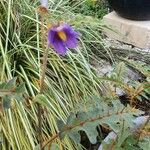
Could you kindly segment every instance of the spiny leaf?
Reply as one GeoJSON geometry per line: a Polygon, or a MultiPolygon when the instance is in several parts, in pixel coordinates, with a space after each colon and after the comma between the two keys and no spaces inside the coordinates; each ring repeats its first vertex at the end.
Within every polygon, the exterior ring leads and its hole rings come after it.
{"type": "Polygon", "coordinates": [[[92,144],[95,144],[97,141],[98,131],[97,133],[96,127],[97,125],[93,123],[93,124],[84,125],[83,127],[79,128],[80,129],[83,131],[85,131],[89,139],[92,144]]]}
{"type": "Polygon", "coordinates": [[[6,84],[7,83],[0,83],[0,89],[3,89],[6,84]]]}
{"type": "MultiPolygon", "coordinates": [[[[56,143],[52,143],[50,147],[50,150],[60,150],[60,148],[58,144],[56,143]]],[[[47,149],[49,148],[45,149],[43,150],[49,150],[47,149]]]]}
{"type": "MultiPolygon", "coordinates": [[[[61,120],[57,120],[57,126],[60,133],[63,129],[64,129],[65,125],[63,121],[61,120]]],[[[65,136],[67,134],[63,134],[63,133],[59,135],[60,139],[62,140],[65,136]]]]}
{"type": "Polygon", "coordinates": [[[26,92],[25,91],[25,83],[20,84],[16,89],[16,93],[18,94],[26,92]]]}
{"type": "Polygon", "coordinates": [[[12,79],[7,82],[3,88],[4,89],[11,89],[15,88],[16,84],[17,77],[16,79],[16,77],[12,79]]]}
{"type": "Polygon", "coordinates": [[[75,129],[76,130],[71,130],[68,134],[68,135],[71,139],[77,143],[80,143],[81,139],[79,132],[78,134],[79,131],[75,129]]]}
{"type": "Polygon", "coordinates": [[[11,104],[11,101],[14,99],[20,102],[21,101],[25,100],[24,99],[22,94],[25,93],[25,84],[23,83],[17,87],[16,84],[16,79],[18,78],[14,78],[12,79],[6,83],[5,82],[0,84],[0,97],[2,98],[3,106],[6,109],[10,108],[11,104]]]}
{"type": "Polygon", "coordinates": [[[143,113],[142,112],[138,110],[132,109],[129,106],[125,108],[119,101],[114,101],[112,105],[111,106],[107,105],[107,111],[103,111],[103,105],[97,105],[99,106],[92,110],[90,106],[90,110],[89,112],[88,107],[86,111],[83,111],[79,112],[75,115],[71,114],[71,116],[69,116],[68,122],[64,125],[59,134],[61,137],[67,135],[74,140],[74,141],[79,142],[80,138],[79,137],[79,131],[85,131],[89,139],[92,144],[96,143],[98,134],[96,127],[99,125],[108,125],[114,132],[119,133],[122,129],[122,123],[126,121],[125,128],[128,128],[126,129],[133,127],[134,123],[135,122],[133,122],[135,118],[134,115],[138,115],[143,113]],[[95,109],[95,113],[94,111],[95,109]]]}
{"type": "Polygon", "coordinates": [[[3,97],[3,106],[5,109],[9,109],[11,105],[11,98],[7,95],[3,97]]]}
{"type": "Polygon", "coordinates": [[[79,118],[76,118],[76,115],[72,113],[71,113],[67,119],[67,125],[75,125],[79,123],[79,118]]]}
{"type": "MultiPolygon", "coordinates": [[[[41,144],[39,144],[35,146],[34,149],[35,150],[41,150],[40,145],[41,144]]],[[[49,150],[49,147],[47,146],[45,146],[43,150],[49,150]]],[[[53,143],[52,145],[54,145],[53,143]]],[[[53,148],[53,150],[54,150],[54,149],[53,148]]],[[[56,150],[57,150],[57,149],[56,148],[56,150]]]]}
{"type": "Polygon", "coordinates": [[[60,132],[61,130],[62,132],[62,130],[65,125],[63,121],[61,120],[57,120],[57,126],[60,132]]]}

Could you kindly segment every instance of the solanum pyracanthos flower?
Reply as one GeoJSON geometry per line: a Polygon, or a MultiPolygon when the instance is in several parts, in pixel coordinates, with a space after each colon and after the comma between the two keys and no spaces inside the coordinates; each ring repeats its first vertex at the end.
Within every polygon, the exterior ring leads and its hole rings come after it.
{"type": "Polygon", "coordinates": [[[56,52],[60,55],[66,55],[68,48],[74,49],[75,48],[78,46],[78,41],[79,33],[74,30],[69,24],[65,23],[58,23],[60,24],[51,26],[48,32],[48,45],[53,47],[56,52]]]}

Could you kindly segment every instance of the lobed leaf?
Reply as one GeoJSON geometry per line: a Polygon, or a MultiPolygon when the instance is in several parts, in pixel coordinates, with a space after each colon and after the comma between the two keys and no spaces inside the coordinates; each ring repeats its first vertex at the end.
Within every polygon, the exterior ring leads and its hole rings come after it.
{"type": "MultiPolygon", "coordinates": [[[[60,134],[59,134],[61,138],[65,136],[66,135],[68,136],[76,142],[79,143],[80,138],[79,137],[79,132],[81,131],[85,131],[91,143],[94,144],[98,141],[97,140],[98,133],[96,128],[100,125],[108,125],[112,131],[113,130],[116,133],[120,133],[120,132],[124,135],[122,137],[121,135],[120,143],[128,136],[129,136],[130,131],[129,133],[125,131],[126,135],[121,132],[122,130],[123,125],[125,130],[133,127],[134,125],[135,114],[137,116],[141,114],[142,114],[142,112],[138,110],[132,108],[128,106],[129,107],[125,107],[118,101],[114,101],[112,105],[111,106],[107,105],[107,111],[104,111],[103,109],[103,105],[98,105],[98,107],[96,107],[96,109],[91,110],[91,106],[90,108],[89,106],[90,110],[88,110],[88,107],[86,111],[82,111],[78,112],[75,114],[73,115],[72,113],[68,118],[68,120],[66,124],[61,124],[60,134]]],[[[106,110],[106,106],[105,104],[105,108],[106,110]]],[[[60,126],[60,124],[57,125],[60,126]]]]}

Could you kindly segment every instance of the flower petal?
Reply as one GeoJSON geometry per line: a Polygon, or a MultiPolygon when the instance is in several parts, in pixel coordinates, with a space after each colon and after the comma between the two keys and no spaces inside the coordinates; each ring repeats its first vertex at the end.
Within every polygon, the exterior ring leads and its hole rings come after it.
{"type": "Polygon", "coordinates": [[[78,40],[79,34],[73,30],[73,28],[66,24],[65,23],[63,30],[66,34],[67,38],[66,42],[65,42],[67,47],[70,48],[76,48],[78,44],[78,40]]]}
{"type": "Polygon", "coordinates": [[[76,48],[78,45],[78,40],[75,38],[70,36],[65,43],[66,43],[66,47],[71,48],[76,48]]]}
{"type": "Polygon", "coordinates": [[[53,46],[54,40],[54,38],[57,33],[58,32],[54,29],[50,29],[48,32],[48,45],[50,46],[51,43],[53,46]]]}
{"type": "Polygon", "coordinates": [[[48,44],[49,44],[48,46],[52,45],[57,53],[61,55],[65,55],[67,51],[67,48],[76,48],[78,44],[78,40],[79,34],[76,32],[74,30],[71,26],[65,23],[61,24],[57,26],[53,26],[48,32],[48,44]]]}
{"type": "Polygon", "coordinates": [[[68,47],[66,47],[64,42],[56,35],[54,38],[54,41],[52,45],[54,46],[55,51],[59,54],[64,56],[65,54],[66,56],[67,48],[68,47]]]}
{"type": "Polygon", "coordinates": [[[48,9],[48,0],[40,0],[41,6],[42,6],[48,9]]]}
{"type": "Polygon", "coordinates": [[[58,35],[57,33],[57,29],[55,28],[51,28],[48,32],[48,46],[52,45],[57,53],[64,56],[65,55],[67,51],[67,46],[66,48],[65,44],[58,35]]]}

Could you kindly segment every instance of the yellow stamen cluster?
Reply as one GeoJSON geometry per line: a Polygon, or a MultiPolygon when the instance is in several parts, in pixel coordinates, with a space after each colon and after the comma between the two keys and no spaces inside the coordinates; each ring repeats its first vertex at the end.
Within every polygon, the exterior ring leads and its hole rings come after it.
{"type": "Polygon", "coordinates": [[[62,41],[66,41],[67,39],[67,37],[65,33],[66,32],[60,31],[57,33],[60,38],[62,41]]]}

